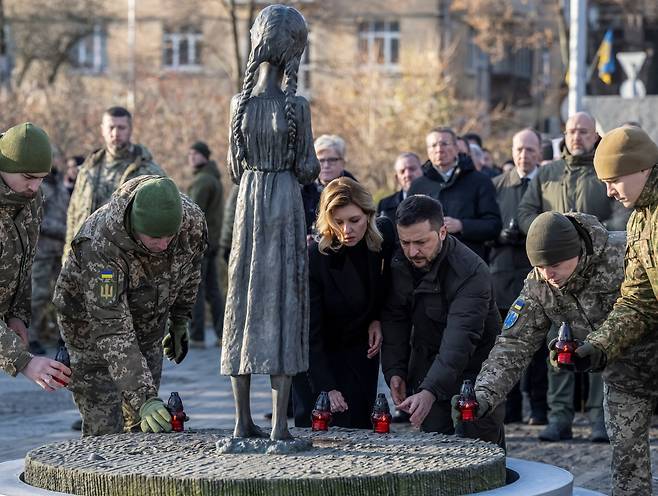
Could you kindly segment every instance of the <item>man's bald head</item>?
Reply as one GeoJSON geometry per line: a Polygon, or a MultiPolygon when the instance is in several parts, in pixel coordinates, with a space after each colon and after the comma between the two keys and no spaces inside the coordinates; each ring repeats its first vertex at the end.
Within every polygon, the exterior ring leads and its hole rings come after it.
{"type": "Polygon", "coordinates": [[[567,149],[573,157],[586,154],[592,151],[598,138],[595,121],[591,115],[586,112],[577,112],[567,120],[565,128],[565,142],[567,149]]]}
{"type": "Polygon", "coordinates": [[[540,137],[536,131],[530,128],[526,128],[518,132],[513,136],[512,143],[512,154],[515,167],[520,177],[524,177],[535,169],[539,162],[540,157],[541,145],[540,137]]]}

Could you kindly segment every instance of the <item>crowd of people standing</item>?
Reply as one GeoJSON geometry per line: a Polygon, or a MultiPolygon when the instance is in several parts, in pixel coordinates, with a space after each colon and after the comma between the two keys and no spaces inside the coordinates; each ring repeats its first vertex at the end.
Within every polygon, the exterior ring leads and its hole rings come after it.
{"type": "MultiPolygon", "coordinates": [[[[591,421],[591,442],[612,442],[614,494],[640,494],[650,485],[647,421],[656,405],[653,368],[640,370],[636,357],[651,359],[650,344],[640,343],[658,319],[652,210],[658,148],[638,126],[625,125],[600,138],[593,118],[582,111],[567,120],[559,157],[545,161],[545,143],[535,129],[520,129],[511,139],[512,166],[503,171],[495,166],[479,135],[458,136],[450,127],[431,128],[426,137],[427,161],[408,151],[401,152],[391,167],[400,189],[376,204],[371,193],[359,181],[355,170],[348,172],[345,140],[335,135],[321,135],[307,149],[309,161],[316,156],[321,168],[317,179],[300,186],[308,251],[310,307],[308,370],[293,378],[293,412],[298,426],[307,426],[313,404],[320,391],[327,391],[336,426],[369,428],[380,369],[389,385],[399,420],[428,432],[453,433],[505,445],[504,422],[524,422],[545,426],[538,439],[549,442],[571,439],[577,376],[588,380],[586,407],[591,421]],[[576,352],[582,364],[575,371],[557,367],[550,347],[565,321],[581,344],[576,352]],[[473,380],[479,407],[475,423],[460,422],[455,407],[455,397],[464,379],[473,380]],[[628,340],[613,325],[626,316],[636,325],[628,340]],[[630,417],[624,401],[644,402],[640,417],[630,417]],[[529,394],[530,416],[523,418],[521,390],[529,394]],[[632,313],[636,301],[650,313],[632,313]]],[[[0,328],[0,366],[11,375],[22,373],[48,391],[69,384],[81,413],[83,435],[98,435],[136,428],[156,432],[170,428],[163,402],[157,398],[163,354],[180,364],[190,346],[204,347],[206,302],[220,347],[226,306],[217,273],[218,259],[230,260],[232,234],[243,232],[245,222],[235,186],[224,200],[221,173],[204,141],[190,145],[187,156],[194,180],[183,195],[143,145],[131,143],[132,117],[126,109],[114,106],[104,112],[100,128],[105,145],[85,158],[72,157],[64,162],[41,129],[27,122],[0,135],[0,168],[5,210],[2,260],[4,320],[0,328]],[[72,368],[41,356],[44,310],[53,299],[72,368]],[[31,312],[13,295],[29,291],[28,275],[33,283],[31,312]]]]}

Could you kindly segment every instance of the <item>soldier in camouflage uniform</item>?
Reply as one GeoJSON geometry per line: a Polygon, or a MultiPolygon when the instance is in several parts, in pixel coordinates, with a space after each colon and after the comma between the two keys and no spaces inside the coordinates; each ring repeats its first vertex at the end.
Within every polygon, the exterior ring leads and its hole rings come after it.
{"type": "Polygon", "coordinates": [[[29,331],[30,343],[30,352],[37,354],[44,354],[45,352],[39,340],[43,337],[43,326],[47,307],[51,300],[55,282],[61,269],[61,262],[66,232],[67,210],[70,198],[70,194],[60,176],[63,174],[53,167],[51,172],[43,181],[41,187],[44,198],[44,213],[39,235],[36,252],[32,269],[32,300],[31,304],[32,320],[29,331]]]}
{"type": "Polygon", "coordinates": [[[152,156],[145,146],[131,143],[132,123],[132,115],[123,107],[111,107],[104,112],[101,125],[105,147],[90,154],[86,159],[79,172],[69,206],[67,220],[66,240],[62,262],[66,260],[71,242],[88,216],[109,201],[112,193],[128,180],[143,175],[166,175],[163,171],[153,160],[152,156]]]}
{"type": "MultiPolygon", "coordinates": [[[[475,384],[476,395],[482,407],[479,415],[486,415],[488,410],[505,400],[506,395],[519,378],[538,348],[544,346],[551,325],[570,324],[575,338],[582,340],[605,320],[619,294],[619,287],[623,278],[623,259],[625,247],[625,232],[609,232],[594,216],[578,213],[561,214],[556,212],[543,212],[533,222],[528,232],[527,253],[534,270],[526,277],[522,291],[513,304],[504,322],[503,331],[482,367],[475,384]]],[[[562,440],[572,438],[571,425],[574,414],[572,403],[560,404],[559,412],[549,411],[549,420],[559,426],[562,440]]],[[[602,421],[601,407],[590,397],[588,401],[593,432],[597,437],[592,441],[608,441],[605,432],[597,432],[602,421]]]]}
{"type": "Polygon", "coordinates": [[[26,327],[30,321],[31,268],[42,215],[42,198],[39,188],[43,178],[49,173],[52,159],[49,140],[45,132],[32,124],[26,123],[12,128],[0,136],[0,347],[0,369],[13,376],[20,372],[49,392],[68,383],[71,371],[64,365],[44,357],[34,357],[27,349],[28,339],[26,327]],[[63,384],[54,381],[52,377],[57,377],[63,384]]]}
{"type": "Polygon", "coordinates": [[[626,207],[633,209],[627,228],[628,245],[625,256],[625,273],[621,287],[621,295],[605,322],[587,337],[584,347],[595,369],[607,366],[604,374],[606,423],[612,444],[612,495],[651,495],[652,482],[649,443],[649,431],[652,415],[658,402],[658,281],[658,166],[658,147],[643,130],[635,127],[621,127],[604,136],[594,157],[594,163],[598,177],[606,183],[608,195],[615,198],[626,207]]]}
{"type": "Polygon", "coordinates": [[[56,286],[54,300],[63,337],[69,350],[73,373],[70,387],[83,420],[83,435],[99,435],[131,430],[140,424],[143,431],[170,431],[169,416],[161,400],[157,397],[162,366],[163,346],[167,357],[180,363],[187,352],[187,329],[200,280],[200,265],[207,243],[207,229],[202,211],[187,196],[181,195],[171,179],[154,176],[143,176],[127,182],[116,191],[110,202],[89,217],[74,239],[56,286]],[[168,324],[169,332],[163,341],[168,324]]]}

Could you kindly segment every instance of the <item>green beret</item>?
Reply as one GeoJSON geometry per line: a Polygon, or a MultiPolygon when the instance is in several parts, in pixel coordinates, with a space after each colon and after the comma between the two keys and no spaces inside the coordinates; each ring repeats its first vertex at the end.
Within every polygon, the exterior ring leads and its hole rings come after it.
{"type": "Polygon", "coordinates": [[[158,177],[146,181],[140,185],[136,192],[132,203],[130,215],[131,226],[134,231],[151,237],[158,238],[176,235],[182,222],[182,204],[179,191],[173,180],[167,177],[158,177]]]}
{"type": "Polygon", "coordinates": [[[542,267],[549,266],[580,255],[581,251],[581,239],[574,225],[565,215],[552,211],[539,214],[531,224],[527,234],[526,247],[528,258],[533,267],[542,267]]]}
{"type": "Polygon", "coordinates": [[[644,130],[633,126],[624,126],[612,130],[604,136],[596,149],[594,157],[594,166],[598,177],[602,180],[609,180],[652,168],[658,161],[658,148],[644,130]]]}
{"type": "Polygon", "coordinates": [[[29,122],[12,127],[0,136],[0,171],[8,173],[47,173],[51,171],[52,155],[51,144],[45,131],[29,122]]]}

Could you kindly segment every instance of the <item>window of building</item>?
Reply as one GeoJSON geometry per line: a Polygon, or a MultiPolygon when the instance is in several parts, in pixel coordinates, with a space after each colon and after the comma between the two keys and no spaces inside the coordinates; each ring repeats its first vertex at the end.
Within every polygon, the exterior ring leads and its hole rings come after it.
{"type": "Polygon", "coordinates": [[[186,26],[178,29],[165,28],[163,38],[163,66],[168,69],[179,70],[198,70],[202,65],[202,33],[200,27],[194,26],[186,26]]]}
{"type": "Polygon", "coordinates": [[[398,21],[371,20],[359,23],[358,29],[359,33],[359,41],[358,45],[359,61],[364,64],[380,66],[384,68],[393,69],[397,69],[399,65],[400,30],[398,21]]]}
{"type": "Polygon", "coordinates": [[[107,65],[107,33],[105,27],[99,24],[94,25],[92,33],[79,40],[73,48],[71,54],[71,63],[73,67],[84,72],[99,74],[105,72],[107,65]]]}

